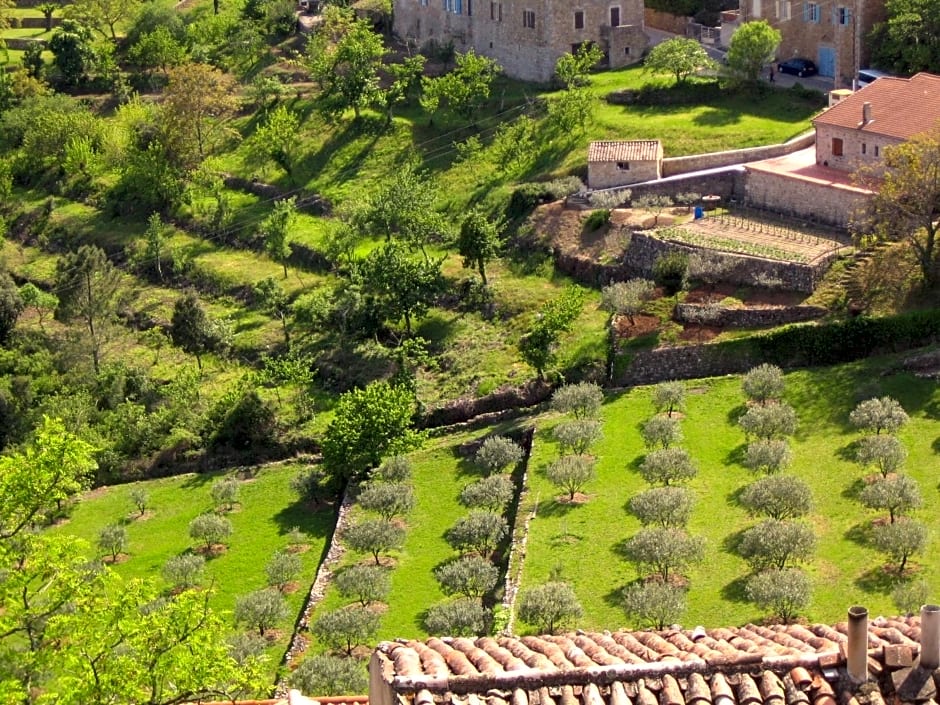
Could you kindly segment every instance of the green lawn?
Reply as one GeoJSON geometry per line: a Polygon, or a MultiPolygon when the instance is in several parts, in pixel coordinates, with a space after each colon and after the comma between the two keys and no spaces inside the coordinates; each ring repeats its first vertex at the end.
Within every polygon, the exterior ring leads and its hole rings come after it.
{"type": "MultiPolygon", "coordinates": [[[[313,511],[298,502],[289,485],[290,479],[303,467],[299,462],[267,467],[242,480],[239,505],[228,516],[234,528],[225,552],[207,561],[205,584],[213,586],[211,605],[215,610],[231,612],[238,596],[265,586],[264,566],[273,554],[288,545],[287,533],[296,526],[308,536],[309,550],[301,554],[303,569],[298,589],[287,596],[292,616],[281,626],[281,636],[271,647],[272,664],[278,663],[291,631],[291,627],[304,601],[331,533],[334,514],[330,507],[313,511]]],[[[53,530],[85,538],[94,546],[101,527],[114,523],[125,524],[129,538],[128,559],[114,568],[125,577],[148,577],[160,580],[162,567],[170,557],[191,551],[195,543],[188,536],[188,524],[195,516],[214,508],[209,492],[212,484],[221,474],[188,475],[99,489],[83,496],[75,508],[70,520],[53,530]],[[129,492],[141,486],[149,493],[152,511],[138,519],[129,492]]]]}
{"type": "MultiPolygon", "coordinates": [[[[862,538],[878,514],[863,508],[854,497],[865,473],[844,456],[847,446],[860,435],[848,426],[848,414],[858,400],[874,393],[895,395],[911,416],[911,422],[900,435],[910,454],[904,470],[919,482],[925,505],[915,516],[934,528],[940,518],[940,499],[937,495],[935,442],[940,432],[935,413],[940,399],[934,383],[903,374],[880,377],[884,362],[867,362],[830,369],[788,373],[786,399],[796,407],[802,425],[792,444],[794,461],[789,471],[805,479],[812,488],[816,507],[809,519],[819,540],[815,557],[807,566],[815,595],[806,616],[812,621],[841,620],[849,604],[865,604],[875,613],[895,613],[889,594],[896,578],[882,569],[886,559],[866,544],[862,538]]],[[[544,467],[559,455],[549,429],[558,419],[548,418],[539,424],[530,468],[531,496],[538,505],[537,517],[532,521],[523,581],[527,586],[545,580],[556,565],[574,585],[587,614],[579,625],[588,628],[614,628],[627,623],[620,606],[620,590],[638,576],[620,552],[621,544],[641,527],[625,507],[631,496],[647,487],[636,467],[645,452],[637,426],[652,414],[650,388],[640,388],[610,397],[603,410],[605,438],[597,447],[597,479],[588,486],[590,502],[574,507],[553,501],[558,492],[544,477],[544,467]]],[[[738,624],[761,619],[761,613],[743,599],[743,580],[749,572],[745,562],[728,547],[738,532],[756,523],[736,504],[736,493],[755,477],[739,463],[745,435],[730,421],[744,407],[738,376],[688,382],[689,395],[683,424],[684,444],[699,466],[699,475],[690,484],[698,499],[688,531],[707,540],[706,560],[689,571],[688,609],[682,624],[738,624]]],[[[916,574],[937,585],[940,567],[928,559],[940,546],[940,536],[933,530],[927,552],[915,560],[916,574]]]]}

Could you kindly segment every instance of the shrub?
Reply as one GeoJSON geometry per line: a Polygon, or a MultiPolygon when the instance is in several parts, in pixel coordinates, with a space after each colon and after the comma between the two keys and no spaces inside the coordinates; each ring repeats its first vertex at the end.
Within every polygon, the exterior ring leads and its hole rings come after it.
{"type": "Polygon", "coordinates": [[[461,595],[472,598],[479,598],[492,590],[496,585],[499,574],[498,568],[485,558],[474,555],[467,555],[441,565],[434,569],[434,575],[446,595],[461,595]]]}
{"type": "Polygon", "coordinates": [[[479,600],[464,597],[434,605],[427,609],[424,619],[424,626],[429,634],[466,637],[480,636],[486,632],[486,626],[490,613],[480,604],[479,600]]]}
{"type": "Polygon", "coordinates": [[[504,474],[495,474],[472,483],[468,485],[461,491],[460,498],[461,503],[470,508],[482,508],[498,512],[502,510],[512,499],[514,492],[513,482],[509,476],[504,474]]]}
{"type": "Polygon", "coordinates": [[[811,594],[810,582],[806,575],[797,569],[790,568],[782,570],[777,569],[765,571],[752,576],[748,581],[745,589],[747,598],[762,609],[769,610],[777,617],[785,622],[792,622],[804,608],[809,605],[811,594]]]}
{"type": "Polygon", "coordinates": [[[315,465],[302,470],[292,477],[290,481],[290,488],[297,493],[301,500],[318,503],[335,499],[338,492],[337,478],[329,473],[320,465],[315,465]]]}
{"type": "Polygon", "coordinates": [[[610,210],[606,209],[596,209],[598,210],[593,210],[585,220],[583,227],[586,232],[594,232],[607,225],[610,220],[610,210]]]}
{"type": "Polygon", "coordinates": [[[597,415],[604,400],[603,390],[596,383],[583,382],[575,384],[568,384],[558,388],[552,395],[551,403],[553,410],[570,415],[577,419],[592,418],[597,415]]]}
{"type": "Polygon", "coordinates": [[[631,198],[632,192],[630,189],[616,189],[612,190],[594,191],[590,193],[589,200],[590,204],[595,208],[602,209],[613,209],[621,207],[631,198]]]}
{"type": "Polygon", "coordinates": [[[502,436],[490,436],[484,440],[474,457],[474,462],[488,473],[500,472],[508,467],[516,465],[523,458],[523,451],[521,447],[510,439],[502,436]]]}
{"type": "Polygon", "coordinates": [[[321,654],[304,659],[289,676],[290,685],[304,693],[314,693],[326,696],[353,695],[365,692],[368,687],[368,678],[363,662],[357,659],[344,658],[328,654],[321,654]]]}
{"type": "Polygon", "coordinates": [[[503,517],[492,512],[484,510],[472,510],[469,515],[457,521],[455,525],[446,532],[446,541],[459,552],[475,551],[481,555],[491,552],[496,546],[508,533],[508,524],[503,517]]]}
{"type": "Polygon", "coordinates": [[[212,435],[212,446],[224,446],[239,450],[248,450],[271,445],[275,439],[277,427],[275,415],[271,406],[260,398],[256,390],[252,389],[241,396],[224,413],[220,425],[212,435]]]}
{"type": "Polygon", "coordinates": [[[162,571],[164,577],[175,589],[187,589],[198,586],[202,581],[206,559],[197,554],[188,553],[172,557],[164,564],[162,571]]]}
{"type": "Polygon", "coordinates": [[[337,573],[334,579],[334,583],[342,596],[348,598],[354,598],[364,606],[381,601],[388,595],[391,585],[388,572],[380,566],[370,565],[352,565],[337,573]]]}
{"type": "Polygon", "coordinates": [[[655,525],[663,527],[672,527],[681,528],[686,526],[690,518],[694,503],[695,495],[690,489],[679,487],[660,487],[644,491],[633,496],[629,502],[629,509],[640,521],[645,526],[655,525]]]}
{"type": "Polygon", "coordinates": [[[678,250],[673,250],[659,256],[655,261],[653,269],[654,281],[663,288],[667,296],[675,295],[685,287],[688,267],[688,256],[678,250]]]}
{"type": "Polygon", "coordinates": [[[775,365],[764,363],[752,369],[746,373],[742,380],[742,388],[746,396],[751,400],[764,405],[770,400],[778,399],[782,396],[784,389],[784,379],[782,370],[775,365]]]}
{"type": "Polygon", "coordinates": [[[549,582],[526,589],[519,597],[519,616],[526,622],[534,626],[542,633],[553,633],[560,626],[571,620],[580,618],[583,614],[583,610],[571,586],[565,582],[549,582]]]}
{"type": "Polygon", "coordinates": [[[318,639],[331,648],[344,651],[347,655],[351,656],[355,648],[366,643],[374,637],[379,627],[379,616],[367,608],[360,606],[349,606],[322,613],[314,622],[311,629],[318,639]]]}
{"type": "Polygon", "coordinates": [[[682,588],[672,585],[654,581],[646,583],[636,583],[625,589],[623,599],[623,607],[628,617],[635,619],[641,627],[648,627],[661,630],[676,622],[686,609],[686,599],[685,592],[682,588]]]}

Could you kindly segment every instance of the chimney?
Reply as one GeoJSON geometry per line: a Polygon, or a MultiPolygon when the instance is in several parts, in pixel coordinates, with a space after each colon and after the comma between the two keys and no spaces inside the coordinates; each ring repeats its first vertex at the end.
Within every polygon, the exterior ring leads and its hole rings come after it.
{"type": "Polygon", "coordinates": [[[849,677],[856,682],[864,682],[868,679],[867,667],[868,645],[868,609],[862,606],[851,606],[848,611],[848,641],[847,666],[849,677]]]}
{"type": "Polygon", "coordinates": [[[872,107],[870,102],[864,102],[862,107],[863,109],[863,116],[862,125],[866,125],[872,121],[872,107]]]}
{"type": "Polygon", "coordinates": [[[921,607],[921,644],[920,663],[921,667],[930,670],[934,670],[940,667],[940,606],[928,604],[921,607]]]}

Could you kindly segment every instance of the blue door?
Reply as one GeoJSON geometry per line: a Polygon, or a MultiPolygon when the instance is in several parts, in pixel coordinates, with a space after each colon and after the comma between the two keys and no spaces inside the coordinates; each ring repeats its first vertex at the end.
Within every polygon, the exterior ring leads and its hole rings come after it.
{"type": "Polygon", "coordinates": [[[818,69],[819,75],[831,78],[835,76],[835,49],[830,47],[819,47],[819,62],[818,69]]]}

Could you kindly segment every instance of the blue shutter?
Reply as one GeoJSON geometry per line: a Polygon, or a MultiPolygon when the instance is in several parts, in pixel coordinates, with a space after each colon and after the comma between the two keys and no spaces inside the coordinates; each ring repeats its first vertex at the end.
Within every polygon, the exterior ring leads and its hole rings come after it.
{"type": "Polygon", "coordinates": [[[803,20],[804,22],[808,22],[810,18],[809,17],[809,3],[807,2],[803,2],[803,20]]]}
{"type": "Polygon", "coordinates": [[[458,14],[462,14],[462,0],[456,0],[455,3],[455,13],[458,14]]]}

